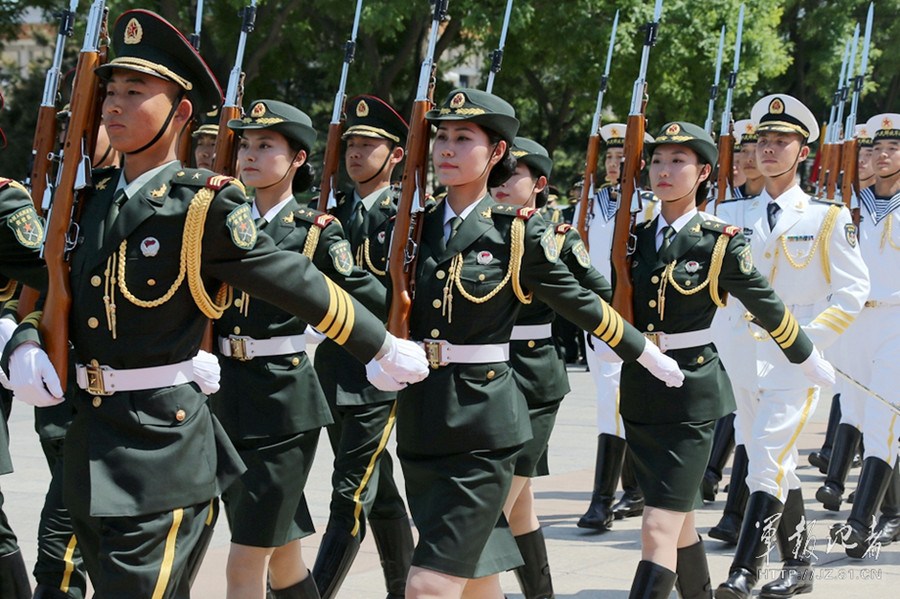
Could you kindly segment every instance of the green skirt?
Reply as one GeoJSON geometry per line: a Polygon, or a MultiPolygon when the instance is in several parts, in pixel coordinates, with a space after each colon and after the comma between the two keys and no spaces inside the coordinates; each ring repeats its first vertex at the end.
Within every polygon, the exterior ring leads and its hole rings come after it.
{"type": "Polygon", "coordinates": [[[420,536],[412,560],[412,565],[464,578],[477,578],[512,569],[524,564],[502,511],[510,489],[516,457],[521,445],[506,449],[484,450],[440,456],[410,454],[397,450],[404,471],[409,509],[420,536]]]}
{"type": "Polygon", "coordinates": [[[528,409],[533,435],[532,439],[526,442],[522,450],[516,458],[515,476],[529,477],[548,476],[549,472],[547,453],[550,438],[560,406],[561,399],[548,403],[534,406],[529,405],[528,409]]]}
{"type": "Polygon", "coordinates": [[[701,484],[711,450],[715,421],[655,424],[639,423],[623,419],[627,443],[633,454],[635,475],[646,501],[646,505],[678,512],[690,512],[702,506],[701,484]]]}

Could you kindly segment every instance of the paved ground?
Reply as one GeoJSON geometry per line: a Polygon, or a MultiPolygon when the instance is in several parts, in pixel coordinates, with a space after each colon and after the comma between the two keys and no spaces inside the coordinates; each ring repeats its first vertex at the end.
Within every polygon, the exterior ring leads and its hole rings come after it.
{"type": "MultiPolygon", "coordinates": [[[[574,525],[588,504],[592,482],[595,440],[594,388],[589,374],[577,371],[571,373],[573,391],[563,404],[551,443],[550,458],[552,476],[535,480],[538,511],[547,541],[557,598],[595,598],[626,599],[639,554],[639,519],[620,521],[605,535],[589,535],[574,525]]],[[[900,544],[883,548],[877,559],[851,562],[841,551],[827,551],[827,531],[838,515],[824,511],[812,498],[823,477],[806,463],[805,454],[821,444],[828,407],[825,401],[799,441],[803,456],[800,476],[803,481],[808,517],[813,521],[812,534],[816,537],[817,577],[813,598],[895,597],[900,580],[900,544]]],[[[30,409],[16,404],[10,422],[13,456],[16,472],[0,479],[6,502],[3,506],[17,534],[30,570],[35,556],[37,523],[49,475],[34,431],[30,409]]],[[[374,542],[367,538],[339,597],[353,599],[383,598],[385,594],[374,542]]],[[[219,526],[192,595],[200,599],[225,597],[224,568],[228,550],[228,532],[223,518],[219,526]]],[[[330,480],[331,451],[323,434],[308,490],[308,501],[315,523],[321,530],[326,522],[330,480]]],[[[733,552],[714,541],[708,543],[710,566],[714,585],[725,579],[733,552]]],[[[725,494],[720,494],[719,501],[698,512],[698,524],[702,533],[718,521],[725,494]]],[[[514,575],[506,573],[502,579],[504,589],[510,598],[521,597],[514,575]]],[[[319,534],[304,540],[306,558],[312,563],[320,538],[319,534]]],[[[852,470],[848,487],[853,489],[859,470],[852,470]]]]}

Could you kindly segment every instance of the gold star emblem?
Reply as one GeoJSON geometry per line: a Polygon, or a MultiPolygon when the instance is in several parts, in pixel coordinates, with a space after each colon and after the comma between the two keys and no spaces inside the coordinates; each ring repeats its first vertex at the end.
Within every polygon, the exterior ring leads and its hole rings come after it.
{"type": "Polygon", "coordinates": [[[361,100],[357,105],[356,110],[356,116],[362,118],[363,118],[369,115],[369,107],[365,100],[361,100]]]}
{"type": "Polygon", "coordinates": [[[780,114],[784,113],[785,107],[783,101],[779,98],[775,98],[770,102],[769,109],[769,113],[774,114],[780,114]]]}
{"type": "Polygon", "coordinates": [[[266,106],[262,102],[258,102],[260,103],[255,104],[251,110],[251,117],[256,118],[262,117],[266,112],[266,106]]]}
{"type": "Polygon", "coordinates": [[[450,108],[455,109],[460,108],[465,105],[466,101],[466,97],[461,91],[453,96],[450,102],[450,108]]]}
{"type": "Polygon", "coordinates": [[[136,18],[133,17],[127,24],[124,31],[124,43],[130,45],[138,44],[142,40],[143,32],[142,27],[136,18]]]}
{"type": "Polygon", "coordinates": [[[889,129],[893,128],[893,124],[891,119],[887,117],[885,117],[882,122],[882,128],[885,129],[889,129]]]}
{"type": "Polygon", "coordinates": [[[193,179],[197,180],[201,178],[201,173],[196,171],[192,177],[193,179]]]}
{"type": "Polygon", "coordinates": [[[679,133],[681,129],[679,124],[677,123],[672,123],[666,130],[666,134],[671,136],[679,133]]]}
{"type": "Polygon", "coordinates": [[[111,179],[112,178],[108,177],[97,183],[96,188],[97,190],[101,191],[105,190],[108,184],[111,179]]]}

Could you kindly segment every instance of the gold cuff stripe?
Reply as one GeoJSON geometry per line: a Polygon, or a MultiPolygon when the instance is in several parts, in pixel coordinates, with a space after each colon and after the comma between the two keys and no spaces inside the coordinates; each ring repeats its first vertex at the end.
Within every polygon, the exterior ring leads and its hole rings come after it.
{"type": "Polygon", "coordinates": [[[772,335],[773,338],[780,347],[785,347],[785,344],[792,343],[799,331],[799,325],[795,318],[791,315],[790,320],[783,332],[778,335],[772,335]]]}
{"type": "Polygon", "coordinates": [[[14,296],[17,286],[17,281],[13,280],[9,280],[6,285],[0,288],[0,302],[5,302],[14,296]]]}
{"type": "Polygon", "coordinates": [[[781,322],[776,329],[770,332],[770,335],[774,338],[781,336],[790,324],[793,319],[792,313],[788,310],[786,308],[781,322]]]}
{"type": "Polygon", "coordinates": [[[151,599],[161,599],[165,596],[170,577],[175,555],[177,533],[183,518],[183,508],[179,508],[173,511],[173,521],[166,539],[163,559],[161,564],[158,579],[151,599]]]}
{"type": "Polygon", "coordinates": [[[607,303],[601,299],[600,301],[602,312],[602,318],[600,323],[597,328],[594,329],[593,334],[599,338],[605,332],[609,325],[610,318],[609,307],[607,303]]]}
{"type": "Polygon", "coordinates": [[[829,315],[824,314],[820,314],[811,324],[821,324],[831,329],[837,333],[842,334],[848,326],[829,315]]]}
{"type": "Polygon", "coordinates": [[[325,280],[329,294],[329,305],[323,318],[315,327],[318,331],[326,331],[332,327],[337,309],[337,297],[331,293],[331,287],[329,284],[331,281],[323,275],[323,279],[325,280]]]}
{"type": "Polygon", "coordinates": [[[216,512],[217,504],[216,506],[217,499],[213,497],[210,501],[210,505],[205,522],[205,526],[210,526],[214,524],[216,512]]]}
{"type": "Polygon", "coordinates": [[[329,294],[333,301],[333,306],[332,319],[330,325],[327,329],[321,329],[329,338],[334,339],[338,336],[342,329],[344,320],[346,316],[346,310],[345,299],[331,279],[325,277],[328,288],[329,294]]]}
{"type": "Polygon", "coordinates": [[[74,567],[73,556],[77,543],[74,533],[67,544],[63,559],[65,566],[62,580],[58,588],[64,593],[68,593],[70,587],[71,577],[74,571],[74,567]]]}
{"type": "Polygon", "coordinates": [[[616,332],[612,339],[607,344],[612,348],[617,347],[621,341],[625,331],[623,319],[621,317],[618,313],[614,314],[617,327],[616,332]]]}
{"type": "Polygon", "coordinates": [[[368,463],[363,477],[353,496],[354,508],[354,524],[350,534],[355,537],[358,533],[360,528],[360,516],[363,506],[360,496],[366,487],[371,477],[378,459],[383,452],[390,437],[396,418],[397,401],[395,400],[392,405],[390,413],[381,435],[379,443],[376,449],[372,454],[368,463]]]}
{"type": "Polygon", "coordinates": [[[795,319],[793,322],[794,324],[792,332],[789,336],[787,340],[780,344],[781,349],[788,349],[793,345],[797,338],[801,330],[801,328],[795,319]]]}
{"type": "Polygon", "coordinates": [[[801,414],[800,420],[794,432],[788,442],[779,455],[777,459],[778,467],[778,473],[775,479],[775,483],[780,486],[780,483],[783,478],[785,473],[783,464],[786,456],[788,455],[804,427],[809,417],[813,402],[816,396],[816,387],[809,387],[807,393],[807,398],[801,414]]]}
{"type": "Polygon", "coordinates": [[[823,315],[827,314],[836,320],[844,323],[845,326],[849,326],[855,321],[855,316],[848,313],[839,308],[833,306],[826,309],[823,313],[823,315]]]}

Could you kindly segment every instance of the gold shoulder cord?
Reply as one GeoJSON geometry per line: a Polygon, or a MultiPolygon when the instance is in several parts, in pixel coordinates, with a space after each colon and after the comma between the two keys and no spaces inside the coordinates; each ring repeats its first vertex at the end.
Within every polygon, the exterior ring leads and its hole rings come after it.
{"type": "Polygon", "coordinates": [[[5,302],[13,297],[18,283],[14,280],[9,280],[7,284],[0,289],[0,302],[5,302]]]}
{"type": "Polygon", "coordinates": [[[530,292],[526,294],[522,288],[520,279],[521,265],[525,250],[524,241],[526,225],[525,221],[517,218],[512,225],[511,236],[511,252],[509,268],[509,273],[512,273],[513,291],[520,302],[527,305],[531,303],[533,298],[533,293],[530,292]]]}
{"type": "MultiPolygon", "coordinates": [[[[802,264],[795,261],[790,254],[786,244],[786,240],[784,234],[780,238],[781,248],[788,263],[794,268],[800,270],[805,268],[810,265],[821,242],[824,240],[822,252],[822,266],[826,281],[830,284],[830,273],[829,252],[830,238],[840,211],[840,207],[836,206],[830,206],[824,219],[822,225],[810,251],[805,260],[802,264]]],[[[773,270],[771,279],[774,279],[775,269],[773,266],[773,270]]]]}
{"type": "Polygon", "coordinates": [[[365,261],[358,261],[360,264],[364,263],[368,269],[376,276],[382,276],[386,275],[386,270],[378,270],[371,260],[370,253],[370,241],[367,237],[361,247],[361,254],[365,261]]]}
{"type": "Polygon", "coordinates": [[[321,230],[317,225],[311,225],[307,233],[302,254],[311,260],[312,260],[320,238],[321,230]]]}
{"type": "Polygon", "coordinates": [[[201,277],[202,255],[202,241],[208,209],[215,196],[215,192],[208,188],[204,188],[196,193],[189,206],[184,228],[182,251],[182,259],[186,266],[189,288],[197,306],[205,316],[211,319],[218,319],[231,304],[233,297],[233,291],[231,287],[223,283],[218,291],[214,300],[210,298],[205,288],[201,277]]]}
{"type": "Polygon", "coordinates": [[[670,285],[683,296],[690,296],[703,291],[708,285],[710,296],[714,304],[720,307],[725,306],[724,297],[719,294],[718,281],[724,259],[725,250],[730,240],[729,236],[723,233],[717,240],[711,256],[709,274],[703,282],[693,289],[687,289],[680,286],[674,278],[674,272],[677,262],[673,261],[665,267],[661,277],[658,292],[657,308],[660,320],[664,320],[665,308],[665,295],[667,286],[670,285]]]}
{"type": "Polygon", "coordinates": [[[900,247],[894,242],[892,234],[892,226],[894,215],[893,213],[888,215],[884,227],[879,246],[882,253],[883,253],[885,246],[888,245],[895,250],[900,250],[900,247]]]}

